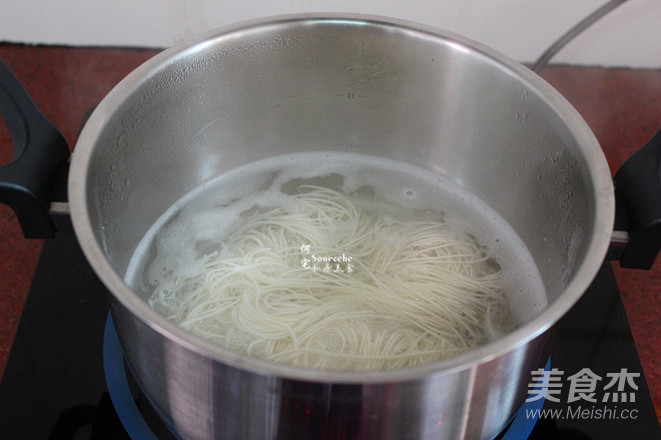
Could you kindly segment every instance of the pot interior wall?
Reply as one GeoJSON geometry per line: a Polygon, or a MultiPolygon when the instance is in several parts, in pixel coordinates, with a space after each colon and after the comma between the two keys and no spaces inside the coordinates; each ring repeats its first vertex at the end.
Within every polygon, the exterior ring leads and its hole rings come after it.
{"type": "Polygon", "coordinates": [[[122,275],[137,244],[154,221],[179,198],[209,179],[248,162],[280,154],[317,150],[349,151],[405,161],[445,176],[472,192],[497,211],[513,226],[533,255],[539,267],[550,301],[563,291],[586,252],[593,225],[594,192],[578,140],[550,102],[537,91],[539,87],[481,51],[425,32],[375,23],[302,22],[294,26],[285,22],[220,34],[192,47],[172,50],[160,55],[122,83],[99,109],[107,119],[97,140],[89,170],[87,200],[96,236],[117,272],[122,275]]]}

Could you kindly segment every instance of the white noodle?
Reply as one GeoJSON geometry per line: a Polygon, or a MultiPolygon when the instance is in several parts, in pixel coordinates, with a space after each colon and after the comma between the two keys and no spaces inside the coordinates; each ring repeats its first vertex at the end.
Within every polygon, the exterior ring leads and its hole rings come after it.
{"type": "Polygon", "coordinates": [[[150,300],[151,306],[187,330],[237,351],[269,360],[310,367],[341,370],[390,369],[411,366],[447,358],[474,348],[513,328],[501,283],[501,272],[474,239],[456,237],[445,223],[439,221],[402,219],[370,213],[344,194],[321,187],[302,186],[285,206],[264,210],[253,210],[223,242],[221,250],[205,256],[204,270],[195,276],[177,278],[172,290],[155,290],[150,300]],[[303,267],[302,245],[309,245],[309,253],[319,256],[351,256],[351,272],[343,262],[344,273],[314,271],[303,267]]]}

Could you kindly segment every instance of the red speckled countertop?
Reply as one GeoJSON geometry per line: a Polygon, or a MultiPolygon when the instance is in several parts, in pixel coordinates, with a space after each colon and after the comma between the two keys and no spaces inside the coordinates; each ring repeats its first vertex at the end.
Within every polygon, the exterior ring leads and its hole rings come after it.
{"type": "MultiPolygon", "coordinates": [[[[0,44],[0,57],[16,74],[43,113],[62,133],[70,145],[74,145],[84,113],[102,99],[116,83],[141,63],[155,54],[155,50],[67,48],[0,44]]],[[[661,126],[661,70],[608,69],[587,67],[551,66],[540,73],[571,102],[586,120],[601,144],[613,172],[638,148],[648,141],[661,126]]],[[[614,263],[617,280],[658,418],[661,420],[661,353],[658,349],[661,341],[661,258],[650,271],[622,270],[614,263]]],[[[24,239],[13,213],[8,207],[0,204],[0,375],[2,374],[41,248],[41,241],[24,239]]],[[[0,165],[10,160],[12,147],[7,129],[0,123],[0,165]]]]}

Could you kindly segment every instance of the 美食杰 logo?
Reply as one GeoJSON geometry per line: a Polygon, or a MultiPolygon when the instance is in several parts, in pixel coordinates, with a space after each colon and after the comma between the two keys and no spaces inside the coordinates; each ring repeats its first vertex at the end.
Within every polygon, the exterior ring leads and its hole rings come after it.
{"type": "Polygon", "coordinates": [[[534,402],[542,399],[554,403],[566,403],[568,407],[562,408],[555,407],[531,410],[525,415],[530,418],[577,419],[609,419],[614,420],[633,419],[637,418],[638,410],[635,406],[638,387],[636,380],[640,377],[640,373],[629,372],[625,367],[618,372],[607,373],[602,376],[594,372],[588,368],[584,368],[574,374],[565,377],[565,371],[554,369],[545,369],[541,368],[532,372],[526,402],[534,402]]]}

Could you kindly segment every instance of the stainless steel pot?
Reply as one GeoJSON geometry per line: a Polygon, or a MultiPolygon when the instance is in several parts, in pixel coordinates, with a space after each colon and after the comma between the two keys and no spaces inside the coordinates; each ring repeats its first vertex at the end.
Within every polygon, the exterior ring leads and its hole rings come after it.
{"type": "Polygon", "coordinates": [[[611,239],[614,217],[614,192],[609,170],[597,141],[581,117],[560,94],[525,67],[488,48],[458,36],[406,22],[365,16],[288,16],[230,26],[161,52],[122,81],[98,106],[83,129],[75,148],[69,178],[71,217],[85,256],[113,295],[112,314],[127,361],[144,392],[183,439],[488,439],[496,435],[526,398],[530,373],[544,364],[550,351],[553,326],[583,294],[602,264],[611,239]],[[450,178],[486,202],[511,224],[535,258],[546,288],[549,305],[539,316],[504,338],[449,360],[403,370],[371,372],[332,372],[275,364],[230,352],[189,334],[158,314],[122,280],[129,261],[143,234],[173,202],[209,179],[248,162],[282,154],[311,150],[352,151],[408,162],[450,178]]]}

